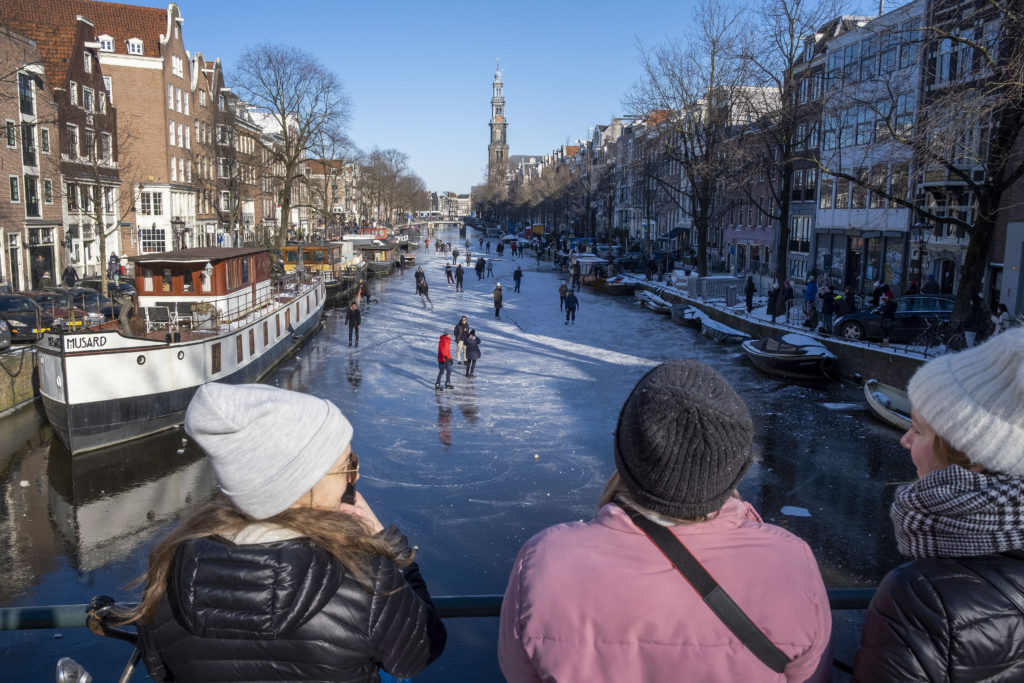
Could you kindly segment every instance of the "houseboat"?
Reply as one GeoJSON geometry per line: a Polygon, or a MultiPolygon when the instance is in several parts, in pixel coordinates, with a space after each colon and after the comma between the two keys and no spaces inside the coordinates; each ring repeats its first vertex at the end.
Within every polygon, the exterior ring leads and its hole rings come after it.
{"type": "Polygon", "coordinates": [[[270,275],[271,252],[260,249],[234,248],[195,248],[132,257],[138,298],[131,321],[111,323],[76,334],[46,333],[38,343],[40,392],[49,422],[61,442],[73,453],[89,451],[162,431],[180,424],[194,392],[203,384],[214,381],[232,383],[257,382],[319,327],[327,293],[321,273],[294,273],[273,284],[270,275]]]}
{"type": "Polygon", "coordinates": [[[295,272],[301,262],[304,271],[323,273],[326,289],[328,306],[344,305],[353,297],[359,281],[365,278],[365,264],[360,250],[355,249],[352,241],[320,242],[304,242],[288,241],[282,249],[285,272],[295,272]]]}

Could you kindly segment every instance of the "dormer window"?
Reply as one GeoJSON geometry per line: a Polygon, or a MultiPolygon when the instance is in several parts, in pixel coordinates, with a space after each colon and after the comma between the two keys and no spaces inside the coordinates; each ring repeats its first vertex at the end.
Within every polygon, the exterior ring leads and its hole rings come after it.
{"type": "Polygon", "coordinates": [[[127,48],[128,54],[133,55],[143,55],[143,40],[136,38],[132,38],[127,41],[127,48]]]}
{"type": "Polygon", "coordinates": [[[100,52],[114,52],[114,41],[112,37],[108,35],[103,35],[98,37],[98,41],[100,45],[100,52]]]}

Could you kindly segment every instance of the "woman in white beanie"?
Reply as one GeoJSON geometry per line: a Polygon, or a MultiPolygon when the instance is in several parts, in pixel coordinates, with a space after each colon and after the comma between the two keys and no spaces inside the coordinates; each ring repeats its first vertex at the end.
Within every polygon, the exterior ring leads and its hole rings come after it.
{"type": "Polygon", "coordinates": [[[909,385],[913,424],[900,443],[910,451],[919,479],[898,489],[891,511],[900,553],[914,559],[889,573],[882,581],[868,609],[854,671],[856,681],[1024,681],[1024,330],[1011,330],[969,351],[941,356],[917,370],[909,385]]]}
{"type": "Polygon", "coordinates": [[[401,678],[417,674],[442,653],[447,638],[405,538],[394,526],[384,529],[363,497],[354,490],[360,464],[351,447],[352,427],[336,406],[326,400],[264,385],[232,385],[212,383],[199,388],[184,419],[187,433],[205,450],[217,478],[221,492],[156,547],[149,560],[144,599],[125,621],[137,623],[145,665],[154,680],[205,681],[378,681],[380,668],[401,678]]]}

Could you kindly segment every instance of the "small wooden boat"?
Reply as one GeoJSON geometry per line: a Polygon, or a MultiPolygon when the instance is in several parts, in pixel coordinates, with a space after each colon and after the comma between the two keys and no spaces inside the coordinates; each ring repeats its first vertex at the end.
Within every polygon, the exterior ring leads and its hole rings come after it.
{"type": "Polygon", "coordinates": [[[804,335],[794,334],[787,334],[780,338],[770,338],[744,341],[742,348],[755,367],[769,374],[792,379],[815,380],[829,378],[828,373],[837,358],[825,346],[815,339],[804,335]]]}
{"type": "Polygon", "coordinates": [[[704,336],[720,343],[729,343],[738,344],[750,339],[749,335],[707,318],[701,318],[701,331],[704,336]]]}
{"type": "Polygon", "coordinates": [[[686,327],[695,328],[700,328],[702,318],[699,311],[685,304],[673,304],[670,312],[672,320],[686,327]]]}
{"type": "Polygon", "coordinates": [[[908,431],[911,426],[911,404],[907,392],[880,382],[874,379],[870,379],[864,382],[865,399],[872,412],[881,420],[902,431],[908,431]]]}
{"type": "Polygon", "coordinates": [[[644,290],[636,290],[634,293],[635,298],[639,301],[642,306],[657,313],[668,315],[671,310],[671,304],[651,292],[644,290]]]}

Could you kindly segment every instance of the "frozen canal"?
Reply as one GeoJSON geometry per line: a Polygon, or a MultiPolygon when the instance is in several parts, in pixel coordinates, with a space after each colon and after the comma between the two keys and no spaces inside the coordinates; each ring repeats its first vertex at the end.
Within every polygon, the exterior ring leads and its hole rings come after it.
{"type": "MultiPolygon", "coordinates": [[[[513,557],[524,540],[549,524],[590,517],[612,468],[611,435],[620,406],[637,379],[658,361],[693,356],[718,368],[744,396],[754,417],[760,458],[739,489],[765,517],[809,540],[829,587],[871,586],[899,562],[887,513],[894,484],[914,477],[909,457],[897,444],[898,433],[870,419],[857,386],[799,387],[761,375],[746,363],[738,347],[719,345],[638,306],[631,297],[609,297],[583,289],[576,325],[564,325],[556,290],[562,276],[530,257],[495,261],[495,271],[506,296],[500,321],[494,319],[491,293],[496,279],[479,280],[468,267],[463,294],[445,285],[443,257],[431,249],[415,252],[428,280],[434,309],[424,308],[414,293],[413,268],[370,283],[375,301],[364,315],[360,347],[348,348],[343,312],[328,312],[325,329],[271,378],[272,383],[334,400],[353,423],[362,469],[360,489],[384,523],[396,523],[420,549],[418,559],[433,595],[502,593],[513,557]],[[452,391],[434,392],[437,339],[464,314],[483,342],[475,380],[454,367],[452,391]],[[511,274],[517,264],[524,267],[522,293],[514,294],[511,274]]],[[[202,458],[175,433],[120,449],[75,459],[43,446],[21,448],[6,464],[0,484],[0,605],[83,603],[97,593],[128,597],[127,583],[141,573],[151,546],[189,506],[211,490],[213,480],[202,458]]],[[[0,633],[0,680],[50,680],[58,657],[73,655],[103,681],[115,676],[130,652],[126,645],[74,630],[0,633]]],[[[417,681],[500,681],[495,654],[497,619],[449,620],[448,651],[417,681]]],[[[0,443],[32,441],[31,430],[11,420],[0,422],[0,443]]]]}

